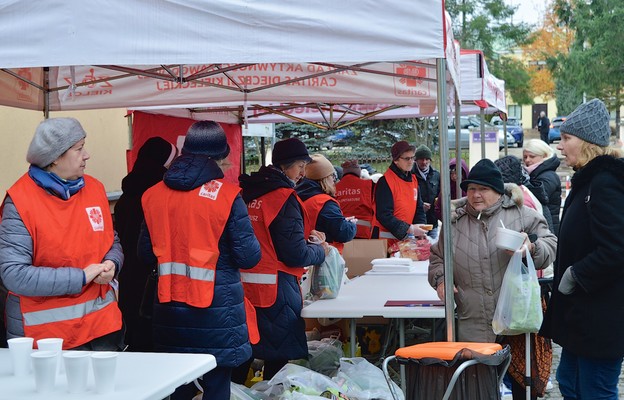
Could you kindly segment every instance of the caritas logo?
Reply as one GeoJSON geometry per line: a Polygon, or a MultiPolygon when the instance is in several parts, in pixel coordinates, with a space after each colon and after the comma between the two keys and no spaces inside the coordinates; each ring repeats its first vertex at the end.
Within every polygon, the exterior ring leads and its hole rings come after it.
{"type": "Polygon", "coordinates": [[[217,181],[213,180],[203,185],[202,186],[199,193],[199,196],[211,199],[212,200],[216,200],[217,197],[221,187],[222,187],[222,182],[217,181]]]}
{"type": "Polygon", "coordinates": [[[406,78],[404,77],[398,78],[399,82],[408,87],[415,87],[422,84],[423,80],[418,78],[426,77],[426,68],[403,64],[399,64],[396,68],[395,72],[400,75],[410,75],[415,77],[413,78],[406,78]]]}
{"type": "Polygon", "coordinates": [[[92,227],[93,231],[104,231],[104,220],[102,212],[100,206],[95,207],[87,207],[86,210],[88,217],[92,227]]]}

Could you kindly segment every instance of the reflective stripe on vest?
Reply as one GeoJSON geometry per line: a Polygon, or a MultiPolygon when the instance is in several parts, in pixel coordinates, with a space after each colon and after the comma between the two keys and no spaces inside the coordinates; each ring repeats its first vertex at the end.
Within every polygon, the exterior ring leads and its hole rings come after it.
{"type": "Polygon", "coordinates": [[[242,282],[246,283],[261,284],[273,285],[277,283],[277,274],[250,273],[244,272],[240,272],[242,282]]]}
{"type": "Polygon", "coordinates": [[[172,275],[178,275],[185,276],[191,279],[209,282],[213,282],[215,279],[215,272],[214,270],[189,266],[183,263],[173,262],[168,262],[166,263],[159,264],[159,268],[158,270],[159,276],[172,275]]]}
{"type": "Polygon", "coordinates": [[[372,226],[370,222],[369,221],[359,220],[356,223],[356,225],[368,227],[370,227],[372,226]]]}
{"type": "Polygon", "coordinates": [[[105,298],[100,297],[86,302],[74,305],[49,309],[40,311],[29,312],[23,313],[24,323],[25,326],[34,326],[42,324],[65,321],[75,319],[82,318],[91,313],[96,312],[115,302],[115,293],[110,289],[107,293],[105,298]]]}
{"type": "Polygon", "coordinates": [[[398,240],[392,233],[385,231],[380,231],[379,234],[379,238],[392,239],[398,240]]]}

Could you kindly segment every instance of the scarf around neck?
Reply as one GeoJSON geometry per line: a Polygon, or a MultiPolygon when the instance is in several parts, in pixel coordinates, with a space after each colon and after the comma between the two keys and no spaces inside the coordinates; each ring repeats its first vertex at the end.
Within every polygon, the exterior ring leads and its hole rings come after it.
{"type": "Polygon", "coordinates": [[[31,178],[36,184],[48,192],[64,200],[68,200],[73,195],[79,191],[85,184],[83,176],[75,180],[66,180],[51,172],[46,171],[32,164],[29,168],[28,173],[31,178]]]}

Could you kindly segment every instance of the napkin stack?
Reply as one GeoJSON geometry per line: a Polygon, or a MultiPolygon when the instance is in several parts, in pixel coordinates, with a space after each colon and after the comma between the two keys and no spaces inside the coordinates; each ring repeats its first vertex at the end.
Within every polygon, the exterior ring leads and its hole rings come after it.
{"type": "Polygon", "coordinates": [[[428,262],[424,262],[414,261],[410,258],[400,258],[394,257],[392,258],[385,258],[375,259],[371,261],[372,269],[366,273],[369,274],[418,274],[427,273],[428,262]]]}

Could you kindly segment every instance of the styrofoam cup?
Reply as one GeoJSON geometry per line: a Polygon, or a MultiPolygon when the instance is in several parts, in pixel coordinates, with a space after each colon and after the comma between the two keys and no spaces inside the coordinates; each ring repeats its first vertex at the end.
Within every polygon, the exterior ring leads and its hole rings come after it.
{"type": "Polygon", "coordinates": [[[34,339],[30,337],[11,338],[7,340],[9,349],[10,351],[13,368],[13,372],[15,376],[27,376],[30,372],[31,360],[30,355],[32,351],[34,339]]]}
{"type": "Polygon", "coordinates": [[[41,351],[52,351],[57,352],[57,359],[56,363],[57,367],[57,373],[61,373],[62,357],[62,352],[63,338],[45,338],[37,340],[37,348],[41,351]]]}
{"type": "Polygon", "coordinates": [[[57,372],[56,367],[58,352],[52,351],[43,351],[39,350],[30,354],[32,359],[35,378],[36,390],[40,393],[50,392],[55,386],[56,373],[57,372]]]}
{"type": "Polygon", "coordinates": [[[497,247],[503,249],[512,251],[516,251],[520,249],[525,240],[525,236],[521,233],[506,228],[498,227],[497,230],[496,242],[495,243],[497,247]]]}
{"type": "Polygon", "coordinates": [[[114,352],[93,352],[91,355],[95,381],[95,391],[100,394],[113,392],[115,387],[116,377],[116,364],[118,353],[114,352]]]}
{"type": "Polygon", "coordinates": [[[64,362],[67,380],[68,393],[83,393],[87,390],[88,377],[90,362],[90,352],[86,351],[67,351],[62,354],[64,362]]]}

